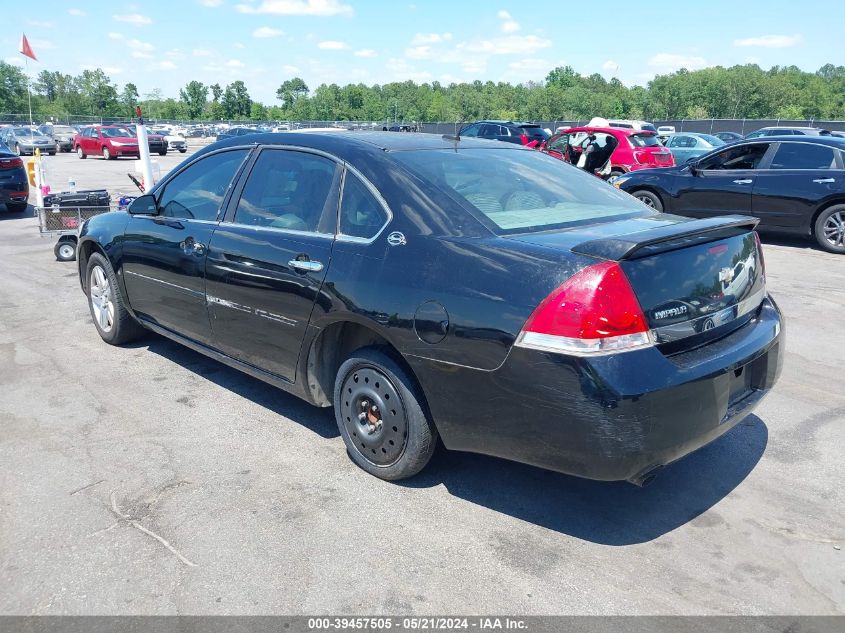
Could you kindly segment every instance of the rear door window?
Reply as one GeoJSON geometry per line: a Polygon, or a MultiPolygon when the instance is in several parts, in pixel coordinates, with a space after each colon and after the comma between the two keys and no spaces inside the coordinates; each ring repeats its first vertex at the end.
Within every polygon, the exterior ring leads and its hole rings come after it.
{"type": "Polygon", "coordinates": [[[266,227],[309,232],[334,233],[336,217],[339,170],[336,163],[324,157],[309,153],[278,149],[266,149],[261,152],[247,179],[234,216],[234,223],[260,227],[266,227]]]}
{"type": "Polygon", "coordinates": [[[834,149],[827,146],[796,142],[783,142],[778,148],[771,165],[769,169],[780,170],[790,169],[805,170],[816,170],[831,169],[836,166],[834,149]]]}
{"type": "Polygon", "coordinates": [[[344,181],[340,212],[339,233],[346,236],[364,239],[370,239],[376,236],[386,223],[388,219],[388,215],[383,206],[361,180],[354,173],[347,171],[344,181]]]}

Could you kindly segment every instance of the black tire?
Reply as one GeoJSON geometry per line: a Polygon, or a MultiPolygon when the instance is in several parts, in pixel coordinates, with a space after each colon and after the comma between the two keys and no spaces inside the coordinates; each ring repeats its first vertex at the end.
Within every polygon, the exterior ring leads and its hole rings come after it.
{"type": "Polygon", "coordinates": [[[631,195],[639,200],[647,206],[661,213],[664,209],[662,201],[658,195],[648,190],[641,190],[630,193],[631,195]]]}
{"type": "Polygon", "coordinates": [[[166,156],[167,154],[167,150],[162,150],[164,151],[159,151],[159,155],[162,156],[166,156]]]}
{"type": "Polygon", "coordinates": [[[54,254],[57,260],[61,262],[74,261],[76,257],[77,242],[73,240],[59,240],[54,247],[54,254]]]}
{"type": "Polygon", "coordinates": [[[87,155],[83,152],[85,151],[80,147],[82,146],[77,146],[76,151],[77,155],[79,159],[87,159],[87,155]]]}
{"type": "Polygon", "coordinates": [[[429,461],[436,447],[437,431],[426,412],[424,401],[416,384],[399,365],[379,347],[366,347],[356,351],[341,365],[335,381],[334,400],[335,415],[339,430],[352,460],[365,471],[384,480],[400,480],[417,474],[429,461]]]}
{"type": "Polygon", "coordinates": [[[144,329],[127,311],[116,276],[107,258],[98,252],[92,254],[88,261],[86,269],[86,294],[88,298],[89,308],[95,327],[103,340],[112,345],[119,345],[136,339],[144,335],[144,329]],[[109,298],[113,306],[111,317],[111,324],[104,328],[100,322],[92,298],[95,294],[92,282],[92,276],[98,266],[103,273],[109,284],[109,298]]]}
{"type": "Polygon", "coordinates": [[[828,251],[839,254],[845,254],[845,204],[838,204],[830,207],[821,212],[817,218],[813,229],[815,238],[820,247],[828,251]]]}
{"type": "Polygon", "coordinates": [[[25,211],[28,206],[28,202],[7,202],[6,205],[7,211],[14,213],[20,213],[25,211]]]}
{"type": "Polygon", "coordinates": [[[56,155],[56,151],[51,151],[53,152],[48,152],[49,156],[54,156],[56,155]]]}
{"type": "Polygon", "coordinates": [[[186,153],[187,150],[185,149],[179,149],[178,151],[183,154],[186,153]]]}

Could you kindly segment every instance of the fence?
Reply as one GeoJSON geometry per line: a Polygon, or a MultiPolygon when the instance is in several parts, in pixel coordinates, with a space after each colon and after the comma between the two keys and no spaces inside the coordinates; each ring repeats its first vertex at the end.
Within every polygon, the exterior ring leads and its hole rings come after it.
{"type": "MultiPolygon", "coordinates": [[[[652,121],[657,126],[673,126],[678,131],[709,133],[728,131],[736,132],[744,135],[763,127],[778,126],[817,127],[830,130],[845,130],[845,121],[837,121],[769,119],[669,119],[652,121]]],[[[177,125],[210,125],[217,126],[224,124],[231,126],[244,125],[264,125],[270,127],[286,125],[291,129],[322,127],[340,127],[357,130],[380,130],[397,124],[389,121],[344,121],[334,120],[312,121],[270,121],[230,120],[213,122],[155,119],[147,119],[150,124],[163,123],[177,125]]],[[[130,119],[126,118],[94,117],[82,115],[73,115],[65,117],[54,117],[53,123],[71,125],[129,123],[130,119]]],[[[402,125],[409,125],[421,132],[441,134],[454,134],[465,123],[445,122],[403,122],[402,125]]],[[[569,127],[588,124],[586,119],[577,121],[567,120],[537,121],[538,124],[553,131],[560,127],[569,127]]],[[[0,113],[0,123],[27,124],[28,114],[13,113],[0,113]]]]}

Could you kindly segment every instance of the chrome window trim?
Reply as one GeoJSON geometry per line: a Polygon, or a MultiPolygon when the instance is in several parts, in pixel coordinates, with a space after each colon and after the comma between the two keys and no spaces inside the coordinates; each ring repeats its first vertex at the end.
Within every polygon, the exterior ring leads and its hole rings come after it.
{"type": "Polygon", "coordinates": [[[316,237],[331,240],[335,240],[335,235],[331,233],[323,233],[312,231],[305,231],[278,227],[251,225],[242,223],[232,222],[221,222],[221,227],[225,228],[229,226],[248,229],[260,232],[270,232],[288,234],[295,236],[305,236],[316,237]]]}
{"type": "Polygon", "coordinates": [[[358,169],[344,161],[344,172],[342,177],[339,200],[338,213],[336,228],[337,241],[366,245],[374,242],[381,236],[392,221],[394,216],[388,204],[379,191],[358,169]],[[356,236],[346,235],[340,231],[340,215],[342,212],[343,197],[346,181],[346,176],[347,170],[358,178],[375,198],[387,215],[387,219],[378,231],[370,238],[364,238],[356,236]]]}

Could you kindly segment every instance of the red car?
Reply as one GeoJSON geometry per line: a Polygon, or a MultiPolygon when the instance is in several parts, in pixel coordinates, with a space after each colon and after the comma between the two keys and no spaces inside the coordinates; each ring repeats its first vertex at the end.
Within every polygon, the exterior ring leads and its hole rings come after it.
{"type": "Polygon", "coordinates": [[[100,155],[105,159],[115,159],[122,156],[140,157],[137,139],[125,126],[90,126],[82,129],[74,138],[73,146],[79,158],[84,159],[91,155],[100,155]]]}
{"type": "Polygon", "coordinates": [[[573,127],[557,133],[540,146],[540,150],[603,178],[608,178],[644,168],[670,167],[675,165],[672,153],[662,145],[654,132],[622,128],[600,127],[573,127]]]}

